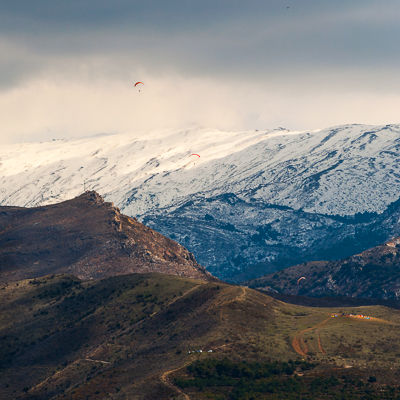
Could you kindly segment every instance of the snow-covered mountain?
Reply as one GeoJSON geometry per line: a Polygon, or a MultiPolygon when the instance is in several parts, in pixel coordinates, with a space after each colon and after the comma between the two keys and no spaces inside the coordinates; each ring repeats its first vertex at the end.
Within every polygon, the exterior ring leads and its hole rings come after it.
{"type": "Polygon", "coordinates": [[[80,139],[10,145],[0,148],[0,205],[34,206],[52,203],[71,198],[88,189],[97,191],[108,201],[113,201],[125,214],[136,216],[154,229],[181,242],[193,252],[199,261],[218,276],[227,279],[240,280],[262,275],[276,268],[312,259],[343,257],[398,235],[397,202],[400,196],[400,125],[373,126],[359,125],[346,125],[315,131],[293,132],[281,128],[268,131],[227,132],[203,129],[176,130],[134,134],[105,135],[80,139]]]}

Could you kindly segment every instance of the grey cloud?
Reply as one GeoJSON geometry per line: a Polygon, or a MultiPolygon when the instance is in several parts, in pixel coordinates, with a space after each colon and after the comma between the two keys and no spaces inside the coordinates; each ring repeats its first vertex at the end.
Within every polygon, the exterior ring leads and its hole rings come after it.
{"type": "Polygon", "coordinates": [[[375,0],[357,0],[350,2],[343,0],[255,0],[246,2],[235,0],[171,1],[87,0],[74,1],[56,0],[17,0],[0,3],[0,31],[8,46],[18,50],[1,55],[4,60],[0,77],[0,87],[8,87],[43,72],[62,70],[80,73],[80,66],[84,61],[94,72],[113,75],[139,69],[160,73],[174,71],[184,75],[206,76],[221,79],[273,79],[318,73],[336,68],[338,72],[356,69],[363,71],[382,69],[394,70],[400,62],[399,40],[400,26],[398,22],[400,7],[397,0],[389,0],[383,4],[375,0]]]}

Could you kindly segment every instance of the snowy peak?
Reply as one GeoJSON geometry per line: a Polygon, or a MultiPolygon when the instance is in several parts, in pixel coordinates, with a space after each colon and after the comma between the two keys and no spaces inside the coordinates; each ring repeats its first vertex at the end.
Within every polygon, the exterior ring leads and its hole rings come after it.
{"type": "Polygon", "coordinates": [[[113,135],[81,139],[11,145],[0,150],[0,202],[4,205],[35,206],[67,199],[85,189],[96,190],[131,215],[143,215],[150,210],[173,206],[193,195],[216,195],[230,191],[244,198],[252,197],[267,202],[320,213],[344,215],[367,211],[383,211],[387,205],[397,199],[400,169],[397,162],[400,143],[400,125],[374,126],[347,125],[311,132],[290,132],[285,130],[232,132],[200,129],[152,133],[140,138],[134,135],[113,135]],[[365,190],[366,182],[373,190],[365,190]]]}
{"type": "Polygon", "coordinates": [[[108,201],[114,202],[125,214],[136,217],[153,228],[183,244],[196,255],[198,261],[225,279],[233,274],[241,275],[245,268],[250,273],[243,279],[255,277],[251,269],[261,276],[273,270],[307,260],[344,257],[400,234],[397,230],[397,218],[388,211],[388,207],[399,199],[400,179],[400,125],[344,125],[321,130],[296,132],[283,129],[233,132],[205,129],[169,130],[132,134],[107,135],[80,139],[10,145],[0,149],[0,205],[36,206],[54,203],[76,196],[85,190],[96,190],[108,201]],[[382,220],[374,218],[369,227],[356,216],[364,213],[385,215],[382,220]],[[371,240],[366,233],[373,228],[375,233],[371,240]]]}

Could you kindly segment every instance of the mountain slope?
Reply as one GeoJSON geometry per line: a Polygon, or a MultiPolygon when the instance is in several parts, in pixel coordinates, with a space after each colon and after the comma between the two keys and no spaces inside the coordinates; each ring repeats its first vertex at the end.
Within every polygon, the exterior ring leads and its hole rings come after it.
{"type": "Polygon", "coordinates": [[[260,289],[276,291],[284,294],[320,297],[327,296],[343,296],[359,298],[400,299],[400,238],[394,238],[383,245],[375,247],[345,259],[337,261],[328,261],[310,262],[294,266],[258,279],[248,282],[249,286],[260,289]],[[297,280],[304,275],[305,279],[297,280]]]}
{"type": "Polygon", "coordinates": [[[310,132],[291,132],[284,129],[265,131],[226,132],[202,129],[167,131],[134,135],[112,135],[89,138],[7,146],[0,150],[0,203],[6,205],[29,206],[47,204],[69,198],[81,192],[83,187],[96,190],[127,213],[188,247],[200,262],[220,277],[237,281],[248,279],[299,262],[323,258],[342,258],[383,242],[394,235],[400,235],[398,202],[400,182],[400,126],[344,125],[310,132]],[[197,152],[200,157],[190,155],[197,152]]]}
{"type": "MultiPolygon", "coordinates": [[[[341,309],[345,313],[363,313],[374,318],[367,321],[349,317],[331,318],[331,313],[338,309],[320,309],[288,305],[251,289],[214,282],[199,281],[162,274],[135,274],[83,282],[71,276],[57,275],[10,283],[0,287],[0,397],[7,399],[99,399],[166,400],[178,395],[174,385],[167,385],[169,375],[198,360],[205,361],[227,359],[232,361],[265,362],[296,360],[300,368],[304,358],[315,363],[309,377],[355,374],[364,381],[371,375],[377,376],[381,385],[399,382],[398,370],[393,370],[393,359],[400,350],[398,340],[399,311],[381,307],[364,307],[341,309]],[[350,371],[343,366],[354,367],[350,371]]],[[[307,378],[308,372],[299,370],[298,383],[307,378]]],[[[190,399],[205,399],[198,394],[190,399]]],[[[318,399],[332,398],[319,395],[318,399]]],[[[304,398],[313,398],[305,393],[304,398]]]]}
{"type": "Polygon", "coordinates": [[[97,193],[92,191],[70,200],[57,204],[32,208],[0,207],[0,281],[5,281],[37,277],[52,273],[69,272],[83,279],[98,279],[103,277],[136,272],[160,272],[200,279],[211,279],[210,275],[196,261],[191,253],[174,241],[165,237],[140,223],[135,219],[123,215],[113,204],[105,202],[97,193]]]}

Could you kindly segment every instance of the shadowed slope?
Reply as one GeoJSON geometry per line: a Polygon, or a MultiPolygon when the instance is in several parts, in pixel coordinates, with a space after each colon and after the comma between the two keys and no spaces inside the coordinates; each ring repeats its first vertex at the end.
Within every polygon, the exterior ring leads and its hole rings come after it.
{"type": "Polygon", "coordinates": [[[400,300],[400,238],[395,238],[381,245],[367,250],[342,260],[336,261],[318,261],[301,264],[283,270],[248,282],[250,287],[291,295],[297,295],[321,297],[326,296],[345,296],[355,298],[368,298],[400,300]],[[299,281],[302,276],[306,278],[299,281]]]}

